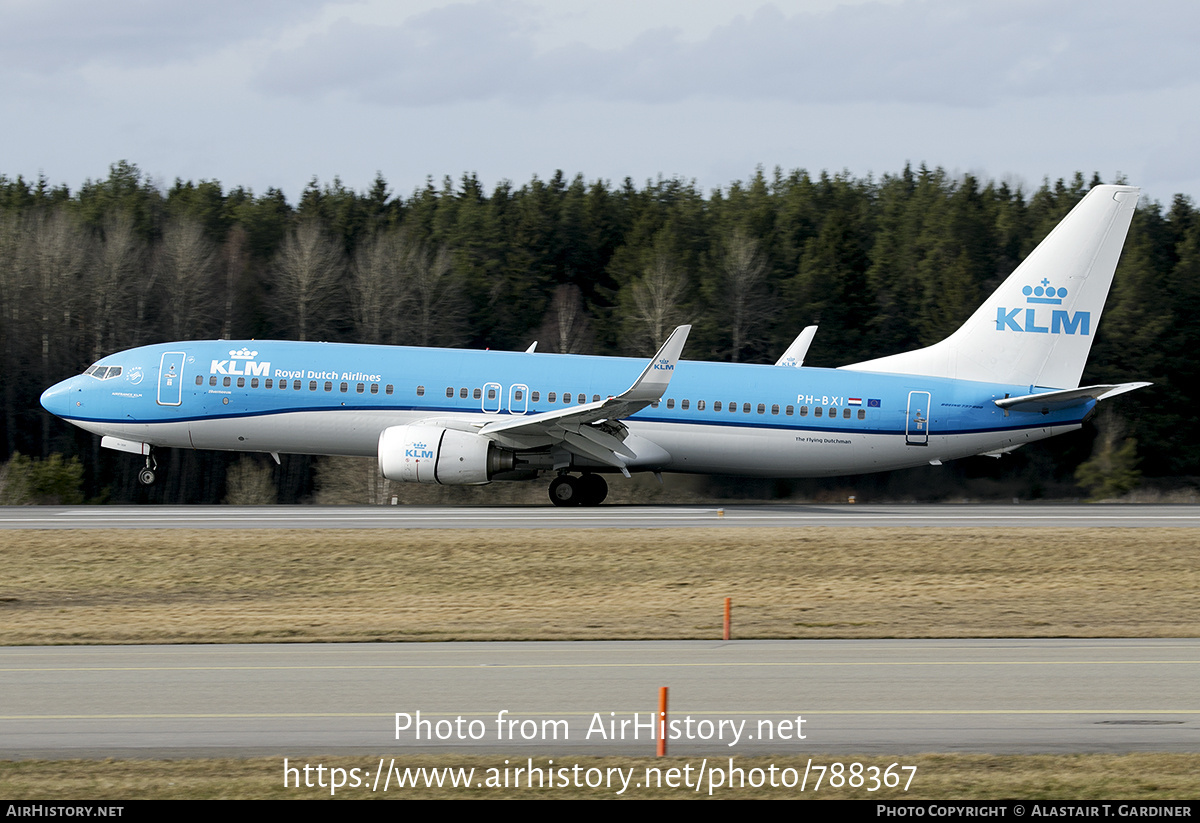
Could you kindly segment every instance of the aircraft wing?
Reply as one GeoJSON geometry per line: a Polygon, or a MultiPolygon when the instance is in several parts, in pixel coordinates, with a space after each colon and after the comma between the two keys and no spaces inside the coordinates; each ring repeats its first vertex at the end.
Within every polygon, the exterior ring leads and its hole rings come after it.
{"type": "Polygon", "coordinates": [[[484,424],[478,434],[519,445],[523,441],[560,443],[571,451],[624,471],[627,460],[639,456],[624,442],[627,429],[617,421],[632,415],[661,398],[666,391],[691,328],[690,324],[676,328],[630,387],[620,394],[603,400],[564,408],[529,416],[513,417],[484,424]]]}
{"type": "Polygon", "coordinates": [[[995,405],[1006,411],[1037,412],[1056,410],[1082,404],[1090,400],[1104,400],[1124,393],[1151,385],[1149,382],[1131,382],[1133,383],[1099,385],[1061,390],[994,400],[995,405]]]}

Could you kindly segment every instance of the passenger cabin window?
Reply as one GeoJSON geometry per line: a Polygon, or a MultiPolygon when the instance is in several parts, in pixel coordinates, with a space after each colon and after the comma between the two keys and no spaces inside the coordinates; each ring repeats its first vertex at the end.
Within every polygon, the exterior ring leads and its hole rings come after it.
{"type": "Polygon", "coordinates": [[[203,381],[203,377],[201,375],[197,375],[196,378],[196,385],[202,385],[203,381]]]}
{"type": "Polygon", "coordinates": [[[218,380],[216,376],[210,376],[209,381],[209,385],[212,386],[216,386],[218,382],[218,380]]]}
{"type": "Polygon", "coordinates": [[[675,405],[675,401],[673,398],[669,398],[666,403],[666,407],[669,409],[674,409],[675,405]]]}
{"type": "Polygon", "coordinates": [[[794,408],[792,405],[787,405],[785,409],[785,416],[793,416],[794,408]]]}
{"type": "Polygon", "coordinates": [[[245,388],[245,378],[240,376],[237,380],[237,388],[245,388]]]}
{"type": "Polygon", "coordinates": [[[680,405],[681,409],[685,410],[689,409],[689,399],[682,399],[680,405]]]}
{"type": "Polygon", "coordinates": [[[523,398],[523,391],[518,389],[514,391],[514,397],[515,401],[521,401],[523,398]]]}
{"type": "Polygon", "coordinates": [[[259,380],[256,376],[256,378],[252,378],[251,383],[251,388],[258,388],[259,386],[259,380]]]}
{"type": "Polygon", "coordinates": [[[771,411],[772,415],[778,415],[780,412],[780,408],[778,404],[773,404],[771,411]]]}
{"type": "MultiPolygon", "coordinates": [[[[729,409],[730,413],[736,413],[738,409],[738,405],[736,401],[731,401],[729,404],[729,409]]],[[[747,403],[746,411],[749,411],[749,407],[747,403]]]]}
{"type": "Polygon", "coordinates": [[[843,411],[843,419],[851,419],[851,409],[846,407],[843,411]]]}
{"type": "Polygon", "coordinates": [[[302,381],[296,378],[293,382],[293,390],[299,391],[302,387],[302,381]]]}
{"type": "Polygon", "coordinates": [[[757,413],[761,415],[765,413],[765,404],[758,404],[757,409],[757,413]]]}
{"type": "Polygon", "coordinates": [[[698,400],[697,405],[697,411],[701,411],[705,410],[706,400],[698,400]]]}
{"type": "Polygon", "coordinates": [[[390,396],[394,394],[394,388],[393,384],[387,384],[385,389],[385,393],[390,396]]]}
{"type": "Polygon", "coordinates": [[[446,398],[454,398],[454,389],[451,387],[446,387],[446,398]]]}
{"type": "Polygon", "coordinates": [[[340,393],[348,393],[348,383],[342,382],[339,387],[340,393]]]}
{"type": "Polygon", "coordinates": [[[482,399],[482,393],[481,389],[477,388],[473,390],[473,399],[477,400],[482,399]]]}
{"type": "Polygon", "coordinates": [[[540,400],[540,392],[536,391],[531,391],[531,401],[535,403],[540,400]]]}
{"type": "Polygon", "coordinates": [[[808,414],[808,407],[803,405],[800,408],[800,416],[805,418],[808,414]]]}
{"type": "Polygon", "coordinates": [[[309,382],[309,390],[312,391],[316,391],[317,387],[317,381],[314,380],[309,382]]]}
{"type": "Polygon", "coordinates": [[[656,400],[651,402],[651,407],[656,409],[660,406],[660,401],[656,400]]]}
{"type": "Polygon", "coordinates": [[[488,399],[491,400],[496,398],[496,390],[493,388],[489,388],[487,395],[488,399]]]}
{"type": "Polygon", "coordinates": [[[860,408],[857,412],[857,419],[861,420],[865,419],[866,415],[866,411],[860,408]]]}
{"type": "Polygon", "coordinates": [[[324,386],[324,392],[332,392],[333,386],[332,381],[325,381],[324,386]]]}
{"type": "Polygon", "coordinates": [[[462,399],[468,399],[468,389],[464,387],[459,389],[459,397],[462,399]]]}
{"type": "Polygon", "coordinates": [[[375,383],[372,383],[370,393],[376,396],[379,392],[379,384],[375,383]]]}
{"type": "Polygon", "coordinates": [[[818,417],[818,418],[822,416],[822,407],[814,407],[814,417],[818,417]]]}
{"type": "Polygon", "coordinates": [[[713,406],[713,410],[717,412],[722,411],[722,406],[721,401],[714,401],[713,406]]]}
{"type": "MultiPolygon", "coordinates": [[[[416,393],[418,397],[424,396],[425,392],[425,387],[419,384],[416,389],[416,393]]],[[[372,394],[377,393],[376,384],[372,384],[372,394]]]]}
{"type": "Polygon", "coordinates": [[[556,402],[557,392],[549,392],[547,396],[548,403],[552,403],[556,402]]]}
{"type": "Polygon", "coordinates": [[[572,395],[568,392],[563,394],[562,401],[565,404],[570,404],[572,395]]]}
{"type": "Polygon", "coordinates": [[[356,392],[360,394],[365,393],[365,384],[359,382],[356,387],[356,392]]]}
{"type": "Polygon", "coordinates": [[[600,399],[600,395],[596,394],[594,394],[592,398],[593,403],[594,402],[599,402],[601,398],[600,399]]]}

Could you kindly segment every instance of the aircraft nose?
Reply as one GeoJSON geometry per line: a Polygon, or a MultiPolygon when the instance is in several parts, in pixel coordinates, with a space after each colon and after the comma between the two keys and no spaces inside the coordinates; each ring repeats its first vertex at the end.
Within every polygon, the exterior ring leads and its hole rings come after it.
{"type": "Polygon", "coordinates": [[[41,406],[54,415],[65,418],[71,415],[74,378],[61,382],[44,391],[40,399],[41,406]]]}

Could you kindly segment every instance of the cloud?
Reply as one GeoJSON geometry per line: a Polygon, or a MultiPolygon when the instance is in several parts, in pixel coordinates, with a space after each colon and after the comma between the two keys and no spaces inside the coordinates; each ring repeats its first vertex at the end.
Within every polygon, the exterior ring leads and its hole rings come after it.
{"type": "Polygon", "coordinates": [[[1200,7],[1191,0],[1057,0],[974,0],[921,0],[841,6],[830,12],[784,14],[771,4],[711,30],[706,38],[686,40],[674,29],[647,30],[621,47],[600,48],[583,41],[540,49],[535,46],[541,9],[508,0],[489,0],[443,6],[388,27],[341,20],[298,48],[273,53],[256,81],[263,90],[289,95],[339,94],[382,105],[422,106],[499,99],[535,104],[563,97],[658,104],[692,99],[761,100],[795,103],[850,102],[987,105],[1001,99],[1055,95],[1091,95],[1184,85],[1200,74],[1200,7]]]}
{"type": "Polygon", "coordinates": [[[0,11],[4,32],[0,42],[0,66],[35,74],[51,74],[95,63],[125,67],[153,66],[196,57],[285,26],[308,16],[327,0],[208,0],[204,2],[157,0],[0,0],[0,11]]]}

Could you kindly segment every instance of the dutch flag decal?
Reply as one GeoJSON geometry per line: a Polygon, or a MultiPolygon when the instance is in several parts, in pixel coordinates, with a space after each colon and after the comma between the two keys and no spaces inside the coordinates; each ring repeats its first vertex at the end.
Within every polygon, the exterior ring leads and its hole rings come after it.
{"type": "Polygon", "coordinates": [[[848,405],[853,406],[861,406],[863,401],[862,402],[862,398],[850,397],[848,400],[848,405]]]}

